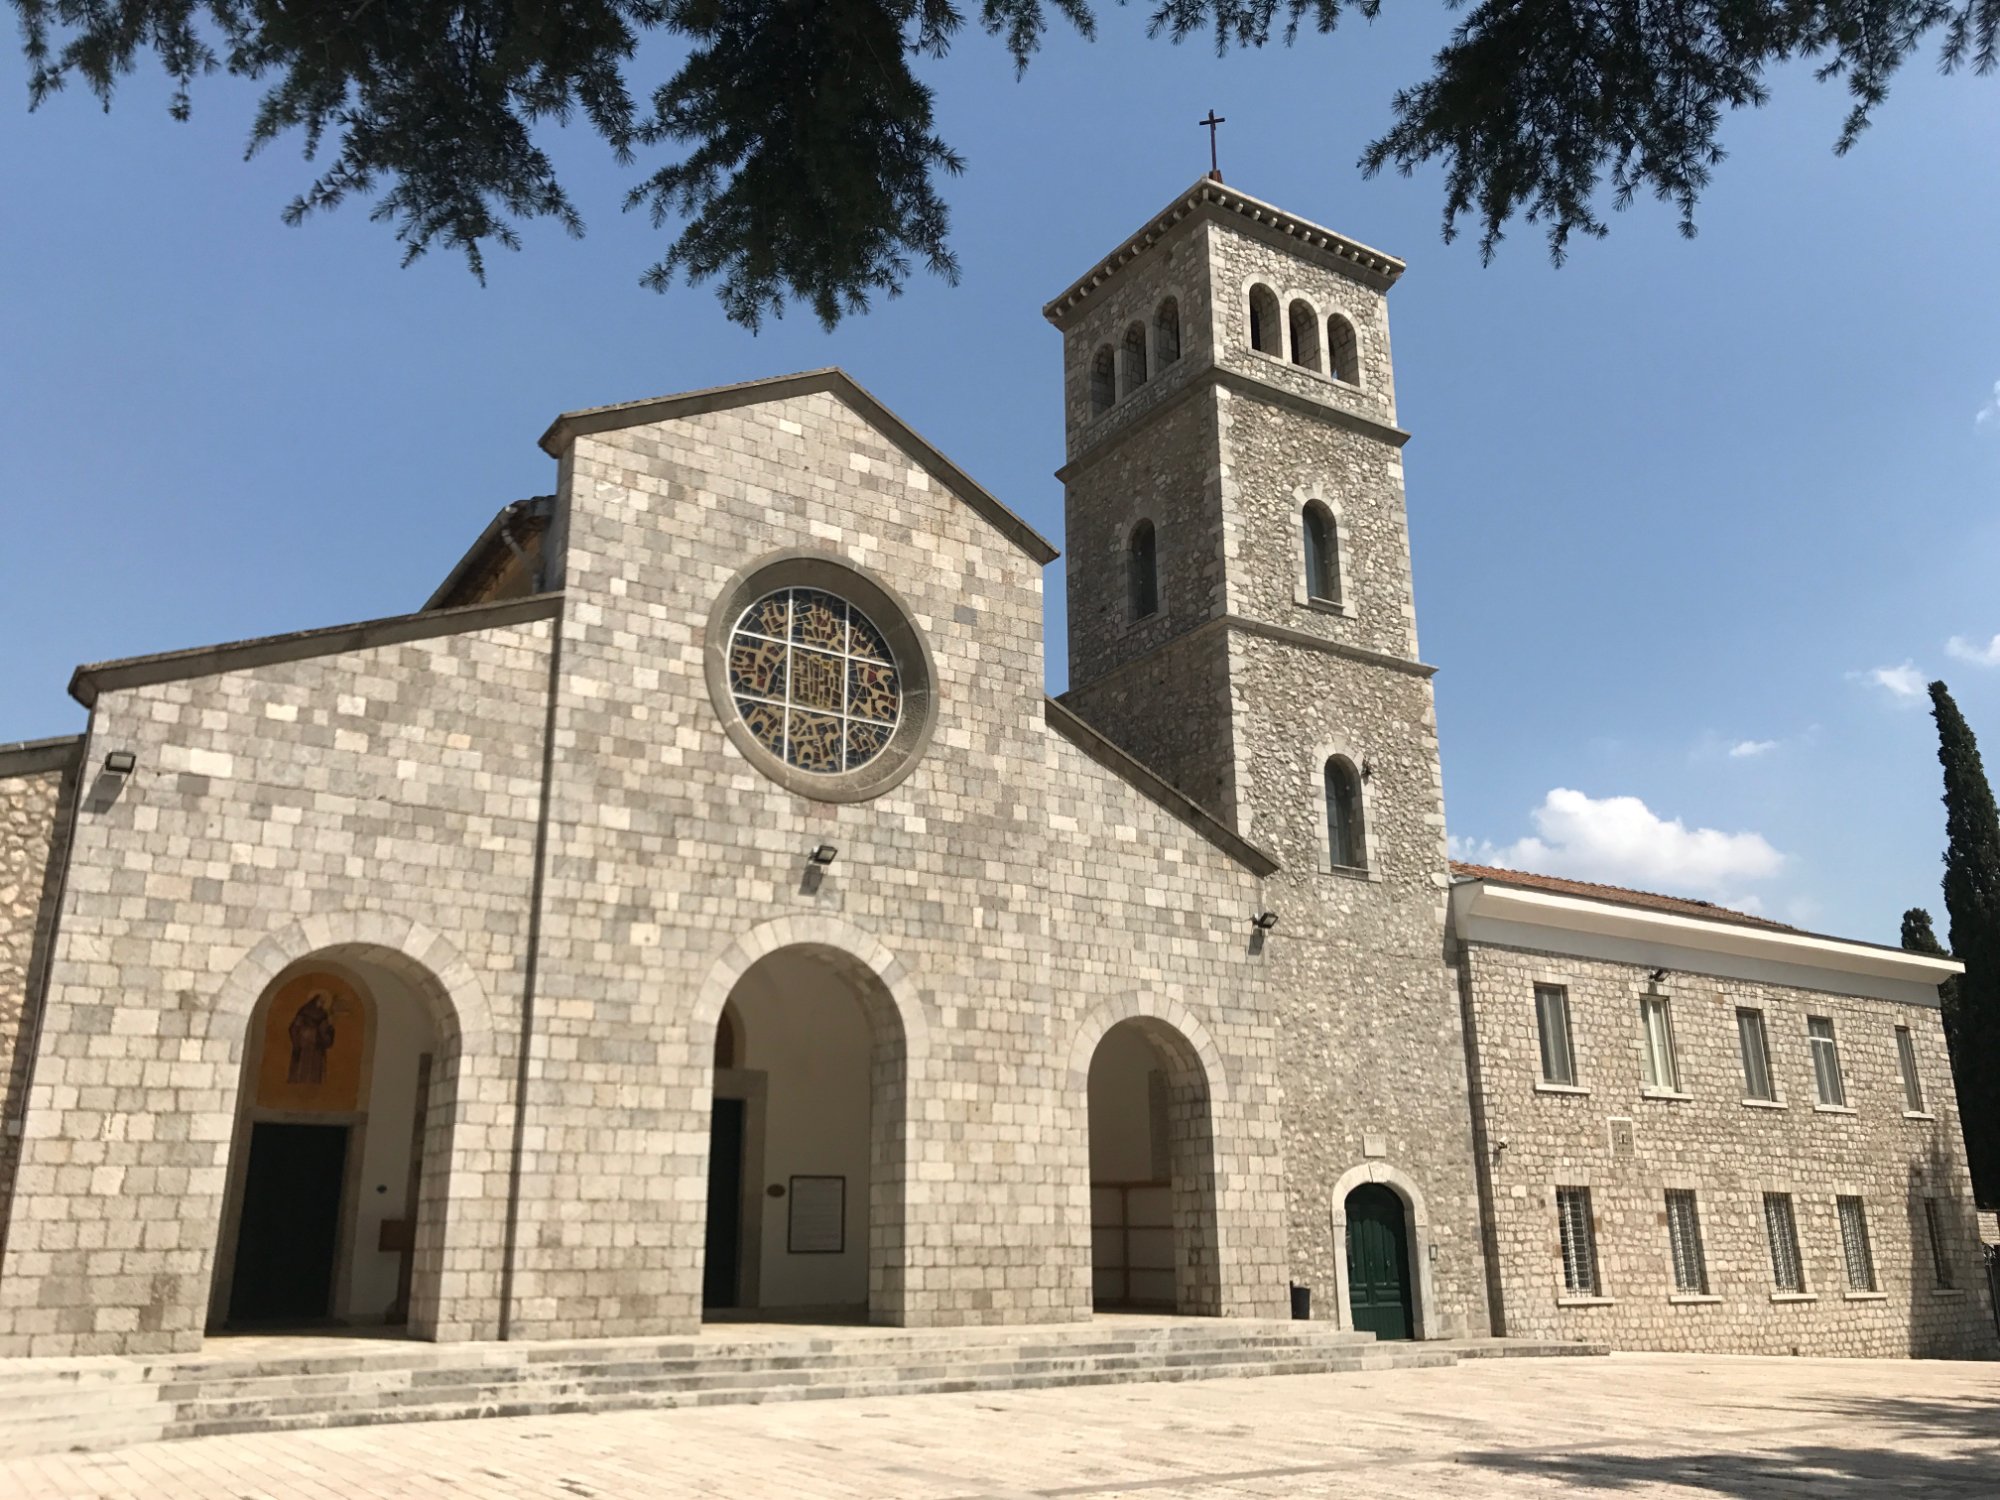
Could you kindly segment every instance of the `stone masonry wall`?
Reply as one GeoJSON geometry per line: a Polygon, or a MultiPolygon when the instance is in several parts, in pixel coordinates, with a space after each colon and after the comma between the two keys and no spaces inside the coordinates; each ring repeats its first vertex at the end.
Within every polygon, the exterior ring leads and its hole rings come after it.
{"type": "MultiPolygon", "coordinates": [[[[4,1248],[6,1213],[14,1185],[30,1060],[28,1045],[33,1022],[32,1005],[46,959],[46,941],[52,925],[57,878],[66,838],[73,766],[10,773],[0,753],[0,1248],[4,1248]]],[[[36,754],[30,764],[47,758],[36,754]]]]}
{"type": "Polygon", "coordinates": [[[1504,1332],[1513,1336],[1601,1341],[1626,1349],[1855,1356],[1992,1356],[1995,1336],[1941,1028],[1934,1008],[1679,972],[1667,975],[1682,1097],[1649,1096],[1644,1089],[1639,998],[1648,973],[1636,966],[1482,944],[1467,948],[1467,1012],[1474,1027],[1493,1203],[1492,1234],[1504,1332]],[[1603,1297],[1589,1302],[1565,1293],[1555,1203],[1557,1186],[1590,1188],[1603,1297]],[[1541,1084],[1534,988],[1540,982],[1567,987],[1578,1072],[1577,1088],[1558,1092],[1541,1084]],[[1695,1190],[1711,1295],[1676,1296],[1665,1225],[1664,1190],[1695,1190]],[[1761,1195],[1790,1192],[1808,1291],[1802,1298],[1776,1292],[1761,1195]],[[1845,1273],[1835,1195],[1863,1197],[1880,1294],[1852,1293],[1845,1273]],[[1735,1015],[1738,1006],[1763,1010],[1778,1106],[1747,1104],[1735,1015]],[[1833,1019],[1850,1110],[1818,1108],[1806,1017],[1833,1019]],[[1893,1027],[1912,1031],[1928,1114],[1906,1114],[1893,1027]],[[1939,1288],[1932,1264],[1922,1199],[1939,1198],[1953,1287],[1939,1288]]]}
{"type": "Polygon", "coordinates": [[[1050,731],[1043,722],[1040,567],[891,439],[825,392],[578,437],[568,452],[568,592],[543,970],[548,1002],[523,1182],[522,1330],[546,1337],[692,1327],[698,1318],[713,1017],[695,1004],[739,952],[791,943],[877,948],[907,982],[898,999],[907,1047],[910,1177],[876,1286],[876,1313],[923,1325],[1085,1317],[1090,1307],[1086,1072],[1091,1045],[1111,1018],[1151,1014],[1194,1044],[1211,1076],[1222,1311],[1276,1314],[1285,1305],[1276,1068],[1277,1038],[1247,924],[1259,897],[1251,874],[1050,731]],[[708,611],[732,577],[777,549],[806,546],[867,570],[903,597],[936,662],[937,720],[928,751],[905,781],[869,801],[833,804],[790,793],[734,747],[703,679],[708,611]],[[802,881],[808,849],[833,843],[839,858],[814,889],[802,881]]]}
{"type": "Polygon", "coordinates": [[[528,933],[551,623],[542,621],[106,692],[93,710],[93,744],[137,755],[131,777],[102,779],[88,791],[79,820],[0,1282],[0,1354],[150,1353],[197,1348],[210,1311],[211,1279],[251,1004],[282,965],[337,941],[414,947],[397,956],[427,972],[464,1038],[464,1057],[439,1061],[457,1100],[455,1129],[427,1141],[426,1198],[449,1177],[435,1332],[442,1337],[494,1337],[498,1324],[511,1100],[528,933]]]}

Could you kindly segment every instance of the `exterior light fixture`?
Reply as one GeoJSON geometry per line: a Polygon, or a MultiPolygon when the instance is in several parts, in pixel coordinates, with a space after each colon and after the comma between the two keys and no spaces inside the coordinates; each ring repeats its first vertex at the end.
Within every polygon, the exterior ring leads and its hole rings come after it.
{"type": "Polygon", "coordinates": [[[1270,932],[1278,923],[1278,915],[1270,911],[1262,911],[1253,918],[1253,927],[1262,932],[1270,932]]]}
{"type": "Polygon", "coordinates": [[[1664,967],[1653,969],[1649,975],[1650,981],[1655,984],[1662,982],[1667,975],[1668,971],[1664,967]]]}
{"type": "Polygon", "coordinates": [[[104,771],[117,775],[128,775],[136,769],[136,756],[134,752],[121,750],[109,752],[104,760],[104,771]]]}
{"type": "Polygon", "coordinates": [[[830,866],[835,860],[838,852],[836,846],[828,844],[822,844],[815,847],[808,855],[809,860],[813,865],[823,867],[830,866]]]}

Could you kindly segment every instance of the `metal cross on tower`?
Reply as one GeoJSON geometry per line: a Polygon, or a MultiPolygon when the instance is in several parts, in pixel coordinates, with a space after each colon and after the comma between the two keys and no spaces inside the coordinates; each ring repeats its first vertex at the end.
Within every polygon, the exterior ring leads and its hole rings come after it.
{"type": "Polygon", "coordinates": [[[1226,122],[1226,118],[1217,116],[1211,107],[1206,118],[1196,123],[1208,128],[1211,139],[1211,168],[1210,177],[1218,183],[1222,180],[1217,157],[1217,127],[1226,122]]]}

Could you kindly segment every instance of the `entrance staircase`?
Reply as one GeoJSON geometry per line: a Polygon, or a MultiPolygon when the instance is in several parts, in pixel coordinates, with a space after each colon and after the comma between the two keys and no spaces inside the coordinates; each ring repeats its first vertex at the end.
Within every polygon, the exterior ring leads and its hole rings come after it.
{"type": "Polygon", "coordinates": [[[1371,1336],[1308,1322],[1101,1318],[1088,1324],[937,1330],[719,1327],[695,1337],[536,1343],[435,1344],[377,1339],[279,1338],[213,1339],[201,1353],[165,1356],[0,1360],[0,1457],[106,1449],[169,1438],[380,1423],[1096,1384],[1437,1367],[1471,1355],[1603,1352],[1578,1345],[1527,1345],[1487,1340],[1464,1343],[1380,1343],[1371,1336]]]}

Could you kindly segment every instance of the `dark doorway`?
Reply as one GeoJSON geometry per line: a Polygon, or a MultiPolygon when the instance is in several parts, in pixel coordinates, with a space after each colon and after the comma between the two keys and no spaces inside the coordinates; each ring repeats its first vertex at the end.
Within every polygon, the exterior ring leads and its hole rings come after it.
{"type": "Polygon", "coordinates": [[[230,1323],[313,1322],[330,1316],[349,1131],[347,1126],[256,1123],[252,1128],[230,1298],[230,1323]]]}
{"type": "Polygon", "coordinates": [[[727,1309],[738,1305],[743,1197],[743,1163],[745,1128],[745,1101],[718,1097],[713,1101],[703,1288],[703,1308],[727,1309]]]}
{"type": "Polygon", "coordinates": [[[1380,1339],[1408,1339],[1414,1336],[1406,1221],[1403,1203],[1393,1190],[1380,1184],[1366,1184],[1353,1190],[1346,1201],[1346,1226],[1351,1318],[1354,1330],[1374,1333],[1380,1339]]]}

